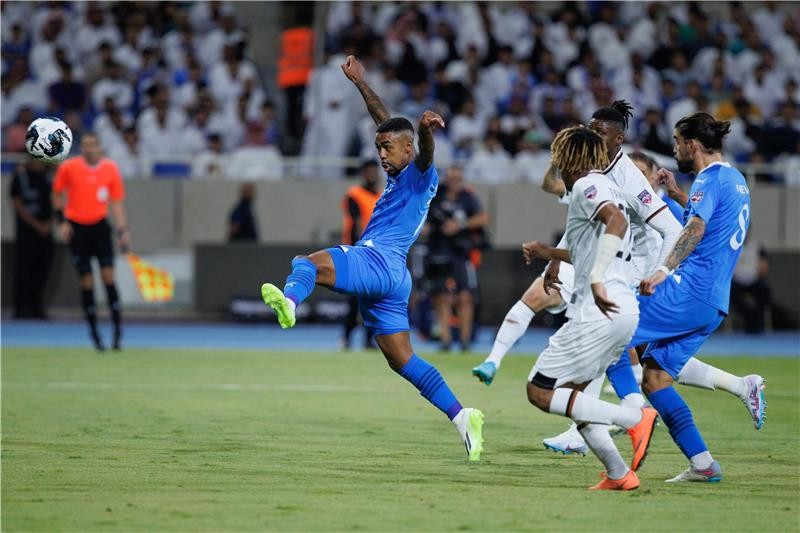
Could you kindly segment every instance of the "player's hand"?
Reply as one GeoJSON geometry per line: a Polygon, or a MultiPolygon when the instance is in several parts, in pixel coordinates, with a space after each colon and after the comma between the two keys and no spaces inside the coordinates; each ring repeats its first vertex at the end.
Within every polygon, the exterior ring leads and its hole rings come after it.
{"type": "Polygon", "coordinates": [[[551,261],[546,267],[543,278],[543,287],[546,294],[549,295],[551,289],[560,293],[560,286],[562,283],[558,276],[560,269],[560,261],[551,261]]]}
{"type": "Polygon", "coordinates": [[[523,255],[526,265],[530,265],[532,261],[538,257],[545,260],[551,260],[550,248],[539,241],[531,241],[525,243],[522,245],[523,255]]]}
{"type": "Polygon", "coordinates": [[[667,192],[669,197],[672,198],[676,192],[681,192],[673,173],[668,170],[664,168],[660,168],[657,172],[656,177],[657,175],[658,184],[664,186],[667,192]]]}
{"type": "Polygon", "coordinates": [[[69,244],[73,235],[73,229],[71,225],[67,220],[59,224],[59,234],[62,240],[65,244],[69,244]]]}
{"type": "Polygon", "coordinates": [[[597,306],[604,315],[610,319],[610,313],[619,313],[619,308],[615,303],[608,299],[604,284],[600,282],[591,284],[591,288],[594,298],[594,300],[597,306]]]}
{"type": "Polygon", "coordinates": [[[356,83],[360,82],[364,80],[365,69],[363,65],[358,61],[354,55],[348,55],[344,64],[340,65],[347,78],[356,83]]]}
{"type": "Polygon", "coordinates": [[[419,123],[419,129],[425,129],[434,130],[436,127],[445,128],[445,123],[442,117],[438,114],[432,111],[428,110],[422,114],[419,123]]]}
{"type": "Polygon", "coordinates": [[[667,275],[663,271],[659,270],[653,274],[649,277],[641,281],[639,291],[640,295],[647,296],[653,295],[655,291],[656,286],[662,283],[666,279],[667,275]]]}

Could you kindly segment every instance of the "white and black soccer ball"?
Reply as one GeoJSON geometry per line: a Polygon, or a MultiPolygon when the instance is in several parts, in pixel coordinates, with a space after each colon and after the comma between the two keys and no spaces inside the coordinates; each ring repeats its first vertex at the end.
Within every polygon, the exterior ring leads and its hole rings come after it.
{"type": "Polygon", "coordinates": [[[67,158],[72,147],[73,135],[66,123],[59,119],[51,117],[42,117],[33,121],[27,129],[26,138],[26,149],[36,159],[46,163],[57,163],[67,158]]]}

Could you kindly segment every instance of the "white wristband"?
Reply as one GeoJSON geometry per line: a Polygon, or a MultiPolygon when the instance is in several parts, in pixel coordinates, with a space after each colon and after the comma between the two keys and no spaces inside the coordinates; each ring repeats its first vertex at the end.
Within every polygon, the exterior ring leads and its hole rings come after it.
{"type": "Polygon", "coordinates": [[[669,268],[664,265],[661,265],[655,270],[663,272],[665,275],[670,276],[674,273],[674,270],[670,270],[669,268]]]}
{"type": "Polygon", "coordinates": [[[612,260],[616,255],[622,244],[622,239],[615,235],[604,233],[599,237],[597,252],[594,265],[590,274],[590,284],[602,282],[605,276],[605,273],[612,260]]]}

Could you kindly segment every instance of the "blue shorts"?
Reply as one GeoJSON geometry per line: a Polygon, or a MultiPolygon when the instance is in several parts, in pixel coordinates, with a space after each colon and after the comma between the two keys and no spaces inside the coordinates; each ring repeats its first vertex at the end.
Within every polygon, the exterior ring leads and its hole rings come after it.
{"type": "Polygon", "coordinates": [[[333,260],[336,278],[333,291],[357,297],[359,307],[364,323],[365,328],[375,335],[388,335],[409,330],[408,303],[412,286],[411,276],[405,265],[384,256],[373,248],[365,246],[340,246],[327,249],[333,260]]]}
{"type": "Polygon", "coordinates": [[[719,326],[725,317],[723,312],[699,300],[670,276],[657,288],[653,296],[638,296],[640,316],[639,323],[630,345],[637,346],[641,344],[650,343],[642,358],[643,362],[651,358],[675,379],[685,364],[698,350],[703,343],[719,326]]]}

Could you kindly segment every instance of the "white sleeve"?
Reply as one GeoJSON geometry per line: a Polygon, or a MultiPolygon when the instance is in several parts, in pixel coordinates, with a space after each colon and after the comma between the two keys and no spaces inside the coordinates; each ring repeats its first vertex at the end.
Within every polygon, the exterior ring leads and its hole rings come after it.
{"type": "Polygon", "coordinates": [[[604,175],[599,179],[595,179],[583,178],[577,181],[573,187],[571,203],[575,203],[579,214],[584,218],[592,222],[602,206],[609,202],[614,202],[614,197],[609,186],[610,182],[604,175]]]}
{"type": "Polygon", "coordinates": [[[628,207],[638,215],[642,221],[649,222],[649,219],[662,210],[667,209],[666,203],[661,198],[652,188],[644,176],[639,173],[639,176],[632,177],[626,184],[625,190],[628,207]]]}
{"type": "MultiPolygon", "coordinates": [[[[659,233],[663,239],[662,245],[656,265],[659,266],[663,265],[678,239],[683,227],[666,207],[657,212],[648,219],[647,223],[659,233]]],[[[643,273],[648,277],[652,273],[643,273]]]]}
{"type": "Polygon", "coordinates": [[[558,203],[564,204],[565,205],[569,205],[572,195],[570,191],[566,191],[563,195],[558,198],[558,203]]]}

